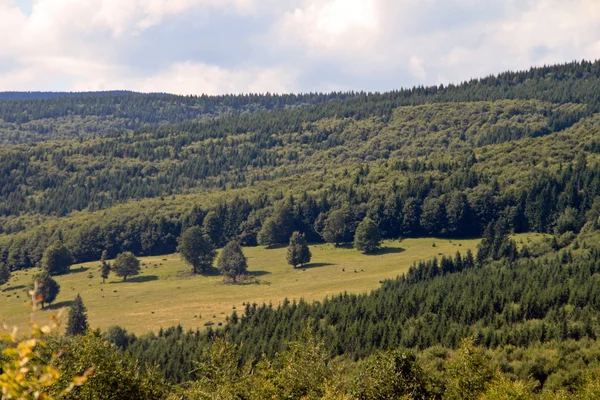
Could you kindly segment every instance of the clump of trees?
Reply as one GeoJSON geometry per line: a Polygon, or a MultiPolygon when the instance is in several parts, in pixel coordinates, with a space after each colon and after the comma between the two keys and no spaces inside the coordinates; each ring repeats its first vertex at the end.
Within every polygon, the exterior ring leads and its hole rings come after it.
{"type": "Polygon", "coordinates": [[[140,275],[140,261],[136,258],[134,254],[130,252],[125,252],[118,255],[114,262],[112,266],[112,270],[118,277],[122,277],[124,282],[128,277],[140,275]]]}
{"type": "Polygon", "coordinates": [[[183,260],[188,264],[192,266],[192,270],[194,274],[208,273],[213,266],[213,263],[216,256],[216,249],[210,237],[204,232],[202,228],[197,225],[186,230],[180,238],[179,241],[178,250],[183,260]]]}
{"type": "Polygon", "coordinates": [[[221,274],[225,276],[227,280],[235,282],[242,279],[247,269],[247,260],[240,245],[237,241],[231,241],[226,244],[219,255],[217,262],[217,266],[221,274]]]}
{"type": "Polygon", "coordinates": [[[286,256],[287,262],[295,268],[299,265],[302,266],[309,263],[311,259],[312,255],[305,237],[305,235],[297,231],[291,236],[286,256]]]}
{"type": "Polygon", "coordinates": [[[377,226],[374,221],[367,217],[361,221],[356,230],[354,244],[355,249],[361,251],[365,253],[371,253],[379,249],[381,244],[381,235],[377,226]]]}
{"type": "Polygon", "coordinates": [[[51,275],[60,275],[68,273],[73,261],[71,254],[67,248],[61,243],[54,243],[45,250],[41,262],[42,268],[51,275]]]}
{"type": "Polygon", "coordinates": [[[66,330],[66,334],[70,336],[82,335],[86,333],[88,329],[87,313],[87,309],[83,303],[81,296],[78,293],[70,308],[68,316],[66,330]]]}

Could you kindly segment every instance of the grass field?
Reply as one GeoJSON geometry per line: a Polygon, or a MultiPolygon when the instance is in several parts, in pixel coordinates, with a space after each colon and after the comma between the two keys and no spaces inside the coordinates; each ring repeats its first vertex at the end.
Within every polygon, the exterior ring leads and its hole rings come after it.
{"type": "MultiPolygon", "coordinates": [[[[33,317],[36,321],[47,322],[49,317],[70,304],[77,293],[81,294],[88,311],[90,326],[104,329],[112,325],[119,325],[138,334],[178,324],[186,328],[203,327],[209,320],[217,325],[236,308],[242,312],[244,302],[268,303],[279,304],[284,298],[295,299],[318,300],[345,291],[357,293],[369,291],[378,287],[381,280],[402,274],[416,261],[443,254],[449,255],[475,248],[479,240],[407,239],[400,243],[391,241],[385,242],[382,251],[376,255],[364,255],[350,248],[336,248],[328,244],[311,246],[312,262],[307,268],[295,270],[285,262],[285,248],[267,250],[261,247],[245,248],[250,274],[256,277],[259,283],[243,285],[225,285],[220,276],[191,276],[177,254],[165,256],[140,258],[143,263],[142,274],[125,282],[112,275],[103,285],[98,270],[98,262],[74,265],[68,275],[57,277],[61,290],[56,302],[45,310],[37,311],[33,317]]],[[[10,281],[0,288],[0,316],[8,325],[26,329],[31,317],[28,306],[27,287],[35,270],[15,272],[10,281]]],[[[536,235],[519,235],[519,239],[532,240],[536,235]]]]}

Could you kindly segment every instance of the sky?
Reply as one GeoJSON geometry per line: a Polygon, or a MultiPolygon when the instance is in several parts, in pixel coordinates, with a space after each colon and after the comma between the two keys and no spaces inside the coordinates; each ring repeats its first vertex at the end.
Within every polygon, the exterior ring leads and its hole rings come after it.
{"type": "Polygon", "coordinates": [[[531,66],[600,58],[600,0],[0,0],[0,91],[65,91],[126,90],[191,94],[319,92],[356,90],[384,91],[422,85],[455,83],[508,70],[524,70],[531,66]]]}

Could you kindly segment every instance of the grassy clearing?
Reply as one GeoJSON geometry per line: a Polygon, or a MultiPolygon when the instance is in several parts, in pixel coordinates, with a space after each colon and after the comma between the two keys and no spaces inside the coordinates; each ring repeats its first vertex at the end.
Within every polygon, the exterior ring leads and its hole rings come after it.
{"type": "MultiPolygon", "coordinates": [[[[91,326],[104,329],[112,325],[119,325],[139,334],[180,323],[185,328],[198,328],[211,321],[217,326],[235,309],[243,311],[243,302],[269,303],[278,304],[285,298],[294,299],[318,300],[345,291],[357,293],[377,289],[380,280],[394,277],[405,272],[413,262],[442,254],[449,255],[475,248],[479,240],[407,239],[401,243],[387,240],[381,253],[376,255],[364,255],[350,248],[335,248],[328,244],[311,246],[313,261],[307,268],[294,270],[285,261],[286,248],[267,250],[261,247],[245,248],[250,274],[258,278],[259,284],[237,285],[224,285],[220,276],[189,276],[188,269],[176,254],[165,256],[140,258],[145,265],[141,275],[124,282],[112,276],[102,285],[97,262],[75,265],[69,275],[57,277],[62,290],[55,303],[47,309],[35,313],[34,320],[44,322],[63,307],[67,307],[77,294],[81,294],[87,307],[91,326]]],[[[31,318],[27,304],[27,287],[35,270],[14,272],[11,281],[0,288],[0,316],[10,326],[15,325],[24,330],[31,318]]],[[[539,235],[519,235],[518,239],[531,240],[539,235]]]]}

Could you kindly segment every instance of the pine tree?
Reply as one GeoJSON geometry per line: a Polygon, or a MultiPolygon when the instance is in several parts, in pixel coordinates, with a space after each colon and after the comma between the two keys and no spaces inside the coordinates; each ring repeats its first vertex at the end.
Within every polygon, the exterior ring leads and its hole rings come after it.
{"type": "Polygon", "coordinates": [[[309,263],[311,259],[311,253],[308,245],[305,238],[305,235],[300,233],[296,231],[292,234],[287,251],[287,262],[295,268],[298,265],[303,265],[309,263]]]}
{"type": "Polygon", "coordinates": [[[380,247],[381,243],[381,236],[379,230],[377,226],[370,218],[366,217],[361,222],[358,226],[355,235],[354,246],[356,250],[362,251],[366,253],[370,253],[376,250],[380,247]]]}
{"type": "Polygon", "coordinates": [[[202,228],[196,226],[186,230],[180,238],[178,249],[183,260],[192,266],[193,271],[195,274],[206,273],[212,268],[216,253],[213,243],[208,235],[203,232],[202,228]]]}
{"type": "Polygon", "coordinates": [[[124,282],[129,276],[139,275],[140,271],[140,263],[133,253],[129,252],[125,252],[118,255],[113,264],[112,269],[118,277],[123,277],[124,282]]]}
{"type": "Polygon", "coordinates": [[[101,258],[100,270],[100,274],[103,280],[103,284],[105,281],[109,276],[111,269],[110,263],[107,262],[107,250],[103,250],[101,258]]]}
{"type": "Polygon", "coordinates": [[[237,241],[230,241],[222,250],[217,261],[217,265],[222,275],[234,279],[245,273],[247,269],[247,261],[242,249],[237,241]]]}
{"type": "Polygon", "coordinates": [[[78,294],[75,299],[69,311],[68,319],[66,329],[66,334],[71,336],[82,335],[86,333],[88,328],[87,314],[87,310],[83,303],[82,297],[78,294]]]}

